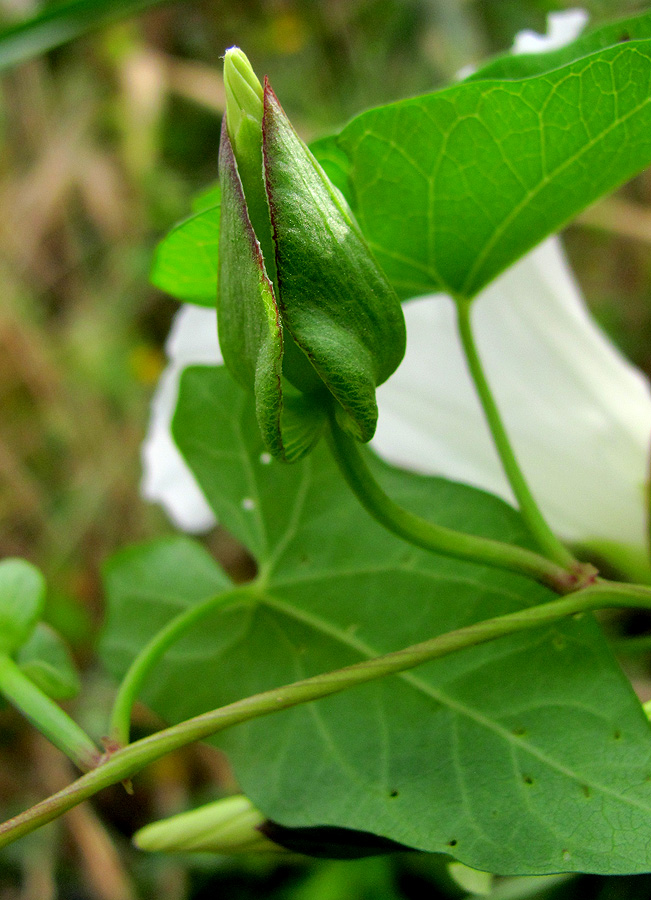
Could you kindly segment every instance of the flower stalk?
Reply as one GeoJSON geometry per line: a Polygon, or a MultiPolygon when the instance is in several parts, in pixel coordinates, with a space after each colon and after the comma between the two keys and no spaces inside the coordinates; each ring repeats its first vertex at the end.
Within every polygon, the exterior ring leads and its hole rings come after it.
{"type": "Polygon", "coordinates": [[[548,558],[525,548],[499,541],[468,534],[435,524],[403,508],[389,497],[375,478],[365,460],[359,443],[339,427],[333,414],[328,434],[329,446],[341,472],[349,486],[367,511],[383,526],[411,544],[433,552],[518,573],[534,579],[562,595],[578,590],[594,579],[596,571],[591,565],[574,562],[567,568],[548,558]]]}
{"type": "Polygon", "coordinates": [[[488,424],[497,451],[505,473],[517,500],[521,514],[533,536],[546,556],[564,568],[573,569],[579,564],[571,553],[552,532],[532,494],[518,462],[484,371],[474,338],[471,325],[471,305],[459,299],[456,303],[458,329],[467,364],[488,424]]]}

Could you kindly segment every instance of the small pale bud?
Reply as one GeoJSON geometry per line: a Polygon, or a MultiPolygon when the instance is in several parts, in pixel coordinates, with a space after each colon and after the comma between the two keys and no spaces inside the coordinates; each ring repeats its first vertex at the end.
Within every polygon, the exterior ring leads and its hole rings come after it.
{"type": "Polygon", "coordinates": [[[263,109],[263,89],[246,56],[239,48],[234,47],[226,51],[224,59],[224,81],[227,103],[227,119],[230,137],[237,157],[238,153],[238,133],[245,118],[251,119],[261,132],[263,109]]]}
{"type": "Polygon", "coordinates": [[[265,821],[264,816],[253,806],[248,798],[242,795],[235,795],[151,824],[139,830],[133,837],[134,843],[140,850],[166,852],[210,852],[224,854],[251,852],[285,852],[283,848],[269,840],[258,829],[265,821]]]}

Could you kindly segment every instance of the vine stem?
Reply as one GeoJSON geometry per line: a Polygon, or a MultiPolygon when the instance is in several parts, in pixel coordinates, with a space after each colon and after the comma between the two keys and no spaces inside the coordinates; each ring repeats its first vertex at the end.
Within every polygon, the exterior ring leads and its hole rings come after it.
{"type": "Polygon", "coordinates": [[[388,675],[397,674],[456,651],[488,642],[504,636],[555,622],[572,615],[607,607],[638,607],[651,609],[651,589],[642,586],[617,584],[598,579],[591,586],[554,601],[474,624],[385,655],[254,695],[165,729],[115,752],[106,754],[98,766],[56,794],[0,825],[0,848],[46,824],[105,787],[127,779],[155,760],[190,743],[209,737],[230,726],[332,695],[388,675]]]}
{"type": "Polygon", "coordinates": [[[521,514],[544,554],[563,568],[572,570],[579,564],[574,556],[559,540],[546,522],[521,470],[484,371],[472,331],[471,320],[471,302],[457,298],[456,303],[458,331],[468,367],[489,428],[505,473],[518,503],[521,514]]]}
{"type": "Polygon", "coordinates": [[[100,760],[102,753],[82,728],[60,707],[23,673],[17,664],[6,654],[0,653],[0,693],[58,748],[82,771],[91,770],[100,760]]]}
{"type": "Polygon", "coordinates": [[[591,565],[579,563],[570,556],[571,566],[567,568],[540,554],[518,546],[465,533],[436,524],[403,508],[387,495],[367,464],[360,444],[339,426],[333,411],[331,415],[328,436],[331,452],[344,478],[363,506],[379,523],[411,544],[437,553],[518,573],[533,578],[562,595],[579,589],[594,578],[596,571],[591,565]]]}
{"type": "Polygon", "coordinates": [[[113,706],[110,723],[110,745],[117,748],[129,744],[131,712],[134,703],[148,674],[172,644],[179,639],[189,627],[216,608],[237,600],[254,597],[260,595],[260,588],[257,581],[214,596],[201,603],[186,610],[174,618],[151,639],[138,654],[129,668],[119,687],[113,706]]]}

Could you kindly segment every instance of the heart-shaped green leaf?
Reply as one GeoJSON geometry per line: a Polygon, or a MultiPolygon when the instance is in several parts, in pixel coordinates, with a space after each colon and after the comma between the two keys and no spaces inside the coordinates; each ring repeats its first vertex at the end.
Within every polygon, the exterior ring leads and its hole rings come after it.
{"type": "MultiPolygon", "coordinates": [[[[651,863],[647,837],[651,819],[651,748],[649,723],[590,615],[586,616],[459,652],[410,672],[234,728],[218,737],[230,756],[243,789],[267,816],[291,827],[330,825],[371,832],[421,849],[450,853],[468,865],[502,873],[574,871],[645,872],[651,863]]],[[[174,428],[176,439],[219,518],[254,553],[260,567],[259,600],[216,609],[171,649],[150,681],[145,698],[161,714],[173,722],[264,689],[381,654],[471,623],[545,601],[554,595],[524,578],[424,553],[398,540],[370,520],[348,491],[322,446],[294,468],[275,463],[263,450],[250,401],[222,369],[198,368],[185,372],[174,428]]],[[[110,610],[129,610],[129,617],[111,614],[104,645],[105,662],[117,676],[172,612],[201,599],[187,594],[184,584],[195,580],[190,563],[165,591],[170,608],[152,604],[160,590],[162,566],[134,552],[113,563],[107,586],[110,610]]],[[[376,462],[377,474],[398,502],[445,525],[526,545],[527,537],[517,513],[501,501],[468,487],[393,470],[376,462]]]]}
{"type": "Polygon", "coordinates": [[[350,159],[348,191],[359,223],[384,270],[402,298],[439,290],[469,299],[519,257],[597,199],[651,163],[651,41],[638,41],[606,49],[559,69],[518,81],[478,81],[459,84],[443,91],[366,112],[347,125],[335,140],[350,159]]]}

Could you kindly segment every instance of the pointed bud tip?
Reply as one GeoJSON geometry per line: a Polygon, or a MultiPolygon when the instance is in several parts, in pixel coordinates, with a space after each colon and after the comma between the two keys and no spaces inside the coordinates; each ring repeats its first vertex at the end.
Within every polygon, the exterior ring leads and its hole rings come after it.
{"type": "Polygon", "coordinates": [[[263,88],[252,67],[246,55],[237,46],[227,50],[224,57],[224,80],[227,103],[226,114],[231,141],[235,142],[238,131],[243,118],[248,117],[261,124],[263,111],[263,88]]]}

